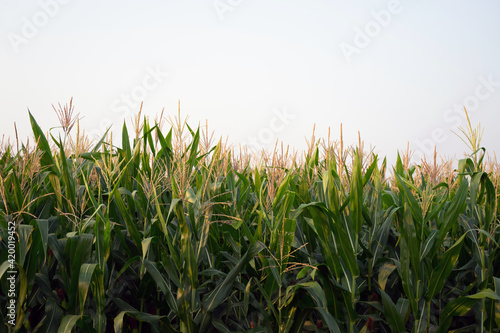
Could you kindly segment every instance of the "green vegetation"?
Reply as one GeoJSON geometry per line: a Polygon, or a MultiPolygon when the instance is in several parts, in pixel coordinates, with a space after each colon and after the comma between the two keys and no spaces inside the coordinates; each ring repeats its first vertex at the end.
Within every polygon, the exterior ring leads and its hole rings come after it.
{"type": "Polygon", "coordinates": [[[358,147],[344,147],[343,142],[311,140],[309,150],[299,158],[282,149],[266,156],[236,155],[222,141],[212,145],[210,135],[177,119],[166,133],[161,123],[150,125],[147,119],[135,122],[135,137],[132,141],[124,124],[120,147],[114,146],[112,136],[108,134],[91,147],[77,126],[75,137],[70,132],[75,123],[69,108],[60,113],[64,137],[46,136],[30,114],[30,120],[37,144],[35,148],[6,146],[0,157],[0,317],[7,318],[8,221],[16,224],[17,326],[8,328],[5,321],[0,331],[39,332],[308,332],[456,332],[483,331],[498,332],[500,325],[500,261],[498,219],[498,173],[495,163],[488,166],[478,140],[479,130],[462,131],[475,150],[453,170],[449,162],[408,165],[408,155],[399,158],[394,168],[388,170],[386,161],[364,151],[361,141],[358,147]]]}

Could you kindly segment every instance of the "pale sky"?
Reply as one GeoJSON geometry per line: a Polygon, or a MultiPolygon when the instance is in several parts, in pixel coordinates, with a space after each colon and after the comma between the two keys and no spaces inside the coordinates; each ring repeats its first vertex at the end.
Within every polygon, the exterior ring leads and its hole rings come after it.
{"type": "Polygon", "coordinates": [[[500,123],[500,2],[492,0],[398,1],[321,1],[271,0],[107,1],[48,0],[32,1],[3,0],[0,4],[0,78],[1,114],[0,133],[13,138],[15,121],[22,138],[30,134],[28,107],[44,130],[59,125],[51,104],[65,104],[73,96],[76,111],[82,116],[81,127],[95,136],[110,123],[118,136],[124,117],[128,121],[139,109],[140,101],[144,102],[143,112],[152,119],[165,108],[165,116],[177,115],[177,101],[181,99],[181,112],[193,126],[207,122],[217,137],[228,137],[231,143],[270,148],[278,138],[299,150],[304,148],[315,123],[317,137],[325,137],[330,126],[332,138],[338,138],[341,122],[346,143],[356,143],[358,130],[366,143],[375,146],[375,151],[392,159],[398,150],[405,151],[408,140],[417,154],[430,152],[436,144],[440,155],[460,158],[468,148],[451,132],[457,125],[465,126],[463,106],[467,107],[473,124],[480,122],[485,128],[482,144],[489,152],[500,151],[499,129],[500,123]]]}

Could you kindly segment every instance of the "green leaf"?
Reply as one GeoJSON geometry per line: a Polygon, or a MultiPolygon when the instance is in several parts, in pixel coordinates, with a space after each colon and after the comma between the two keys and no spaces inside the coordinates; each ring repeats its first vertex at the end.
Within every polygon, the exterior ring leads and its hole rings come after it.
{"type": "Polygon", "coordinates": [[[40,161],[41,165],[48,168],[52,173],[58,176],[59,175],[59,171],[57,167],[53,158],[51,149],[49,144],[43,132],[39,126],[29,110],[28,109],[32,129],[36,140],[38,148],[42,153],[40,161]]]}
{"type": "Polygon", "coordinates": [[[80,269],[78,286],[80,306],[80,312],[82,316],[85,312],[85,303],[88,292],[88,289],[91,283],[94,272],[98,264],[94,263],[93,264],[83,263],[80,269]]]}
{"type": "Polygon", "coordinates": [[[500,296],[491,289],[485,289],[475,294],[468,296],[459,297],[449,302],[445,307],[440,317],[440,324],[437,333],[443,333],[448,331],[449,326],[450,326],[454,316],[460,316],[465,314],[480,300],[487,298],[498,301],[500,300],[500,296]]]}
{"type": "MultiPolygon", "coordinates": [[[[162,320],[165,316],[152,315],[152,314],[136,311],[122,311],[115,317],[114,322],[114,327],[115,333],[123,332],[123,322],[125,315],[127,315],[142,322],[146,322],[150,324],[151,330],[154,332],[161,332],[159,327],[158,322],[162,320]]],[[[171,328],[166,331],[172,332],[173,331],[172,327],[168,324],[169,328],[171,328]]]]}
{"type": "Polygon", "coordinates": [[[351,222],[354,226],[355,237],[353,243],[353,247],[356,253],[357,251],[359,234],[363,225],[364,218],[363,217],[363,182],[361,170],[361,163],[359,153],[357,150],[356,153],[352,171],[351,180],[351,184],[349,196],[350,218],[351,222]]]}
{"type": "Polygon", "coordinates": [[[22,266],[24,266],[24,264],[27,252],[30,247],[31,243],[31,241],[30,236],[33,229],[33,225],[20,224],[17,229],[18,235],[18,242],[19,254],[18,263],[22,266]]]}
{"type": "Polygon", "coordinates": [[[44,258],[46,258],[47,253],[48,241],[48,220],[38,219],[36,221],[37,227],[36,229],[39,233],[41,240],[44,258]]]}
{"type": "Polygon", "coordinates": [[[437,333],[443,333],[448,332],[449,325],[450,326],[454,316],[458,316],[463,315],[469,311],[478,301],[477,299],[473,299],[468,297],[459,297],[449,302],[445,307],[440,317],[440,324],[437,333]]]}
{"type": "Polygon", "coordinates": [[[89,260],[92,249],[93,238],[94,239],[93,235],[87,234],[82,234],[76,237],[72,237],[68,240],[69,242],[71,256],[70,261],[70,272],[71,280],[70,287],[67,291],[69,299],[69,308],[73,309],[77,306],[76,301],[77,296],[79,292],[78,289],[79,278],[81,266],[89,260]]]}
{"type": "Polygon", "coordinates": [[[423,221],[422,213],[420,207],[420,206],[408,186],[412,186],[416,191],[416,189],[412,184],[405,180],[397,173],[395,173],[396,182],[399,189],[404,195],[409,208],[415,221],[417,226],[421,225],[423,221]]]}
{"type": "Polygon", "coordinates": [[[209,312],[216,308],[227,296],[231,292],[233,284],[236,278],[247,264],[250,260],[263,250],[265,246],[261,242],[256,242],[250,246],[248,250],[242,257],[234,267],[228,274],[222,283],[217,286],[202,302],[204,308],[209,312]]]}
{"type": "Polygon", "coordinates": [[[421,244],[417,234],[417,231],[415,227],[414,215],[412,211],[411,215],[410,212],[409,205],[406,201],[404,205],[403,220],[401,226],[401,233],[408,247],[407,251],[409,256],[413,271],[414,271],[418,280],[423,280],[420,256],[421,250],[421,244]]]}
{"type": "Polygon", "coordinates": [[[166,297],[167,303],[173,312],[177,314],[178,310],[177,304],[173,295],[171,291],[168,283],[160,272],[156,266],[154,262],[146,259],[144,263],[146,270],[153,278],[157,285],[166,297]]]}
{"type": "Polygon", "coordinates": [[[395,305],[389,296],[382,290],[380,291],[382,298],[382,303],[384,307],[384,314],[390,327],[391,327],[392,332],[406,332],[404,323],[403,318],[397,309],[395,305]]]}
{"type": "Polygon", "coordinates": [[[340,327],[338,325],[334,317],[330,313],[327,308],[328,303],[323,290],[318,282],[308,282],[302,284],[303,288],[307,290],[317,305],[317,309],[320,314],[325,322],[327,327],[329,328],[330,332],[335,333],[341,333],[340,327]]]}
{"type": "Polygon", "coordinates": [[[57,331],[60,325],[63,314],[62,310],[53,298],[48,298],[45,304],[45,315],[43,319],[40,327],[39,332],[53,332],[57,331]]]}
{"type": "Polygon", "coordinates": [[[57,142],[59,141],[53,140],[59,148],[60,154],[60,164],[59,166],[62,172],[62,179],[64,187],[64,192],[65,196],[73,206],[76,206],[75,187],[74,179],[71,177],[71,173],[66,156],[64,151],[64,147],[62,141],[57,142]]]}
{"type": "Polygon", "coordinates": [[[422,246],[421,251],[420,260],[422,261],[428,256],[430,251],[433,246],[437,236],[437,230],[431,230],[430,234],[429,235],[422,246]]]}
{"type": "Polygon", "coordinates": [[[10,266],[9,262],[7,260],[3,262],[0,266],[0,279],[2,278],[4,273],[8,270],[9,270],[9,266],[10,266]]]}
{"type": "Polygon", "coordinates": [[[200,138],[199,127],[194,135],[191,143],[191,147],[189,155],[188,164],[191,168],[194,168],[197,163],[198,152],[199,140],[200,138]]]}
{"type": "Polygon", "coordinates": [[[442,245],[445,238],[452,226],[457,224],[457,220],[459,215],[464,212],[466,205],[466,201],[469,187],[468,182],[466,178],[464,178],[461,183],[454,197],[446,210],[444,218],[442,224],[438,226],[438,232],[437,237],[431,250],[429,254],[430,258],[434,257],[438,250],[442,245]]]}
{"type": "Polygon", "coordinates": [[[141,248],[141,244],[142,242],[141,237],[137,228],[131,216],[133,216],[128,210],[118,190],[114,194],[115,203],[116,202],[120,212],[122,218],[124,219],[127,229],[130,234],[132,239],[137,247],[137,248],[141,248]]]}
{"type": "Polygon", "coordinates": [[[288,176],[287,175],[278,188],[271,206],[275,207],[281,201],[289,185],[290,177],[288,176]]]}
{"type": "MultiPolygon", "coordinates": [[[[413,314],[414,312],[415,314],[418,310],[415,292],[414,289],[414,282],[412,278],[412,272],[410,268],[411,258],[411,251],[407,241],[407,237],[401,237],[400,242],[400,272],[402,285],[405,292],[407,298],[409,299],[413,314]]],[[[405,215],[409,215],[406,212],[405,215]]]]}
{"type": "Polygon", "coordinates": [[[67,315],[65,316],[64,316],[57,331],[59,333],[71,333],[71,332],[73,328],[82,317],[79,315],[67,315]]]}
{"type": "Polygon", "coordinates": [[[444,287],[446,280],[453,269],[457,261],[462,247],[462,243],[466,235],[465,234],[457,240],[453,246],[444,253],[443,258],[439,261],[438,265],[434,268],[431,274],[429,281],[429,288],[425,297],[427,301],[431,301],[432,298],[444,287]]]}

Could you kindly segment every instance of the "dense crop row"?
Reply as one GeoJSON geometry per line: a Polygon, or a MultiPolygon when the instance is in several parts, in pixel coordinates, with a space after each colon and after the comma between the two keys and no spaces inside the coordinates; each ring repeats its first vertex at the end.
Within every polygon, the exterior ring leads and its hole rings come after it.
{"type": "Polygon", "coordinates": [[[292,332],[315,331],[346,332],[387,332],[498,331],[500,320],[500,278],[497,194],[498,172],[486,173],[482,150],[460,161],[455,171],[431,163],[410,166],[399,158],[393,169],[364,149],[314,141],[302,158],[292,158],[282,150],[258,160],[236,155],[221,142],[211,145],[209,137],[179,121],[164,135],[160,125],[138,124],[132,141],[124,125],[120,148],[113,146],[109,135],[89,149],[79,133],[72,139],[68,122],[64,128],[64,138],[46,137],[30,114],[37,147],[6,148],[0,159],[0,273],[1,278],[0,317],[6,318],[9,282],[5,279],[8,268],[8,221],[16,224],[17,324],[11,331],[32,332],[92,332],[133,331],[150,332],[292,332]]]}

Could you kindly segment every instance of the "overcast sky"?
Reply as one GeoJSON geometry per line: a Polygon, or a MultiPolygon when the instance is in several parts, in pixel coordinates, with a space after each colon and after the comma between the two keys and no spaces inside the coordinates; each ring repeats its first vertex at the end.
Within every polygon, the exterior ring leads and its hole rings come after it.
{"type": "Polygon", "coordinates": [[[181,100],[182,115],[189,115],[191,125],[204,124],[206,119],[219,138],[229,136],[230,142],[270,148],[276,139],[302,150],[315,125],[317,137],[326,137],[329,126],[333,137],[337,139],[341,122],[346,143],[356,143],[358,130],[367,144],[372,144],[380,155],[393,157],[397,150],[405,150],[407,141],[418,156],[431,151],[436,144],[440,155],[462,157],[466,147],[451,131],[458,126],[465,126],[463,106],[467,107],[473,123],[485,125],[483,144],[489,152],[500,151],[499,129],[500,123],[500,2],[492,0],[396,1],[325,1],[266,0],[112,1],[43,0],[37,1],[3,0],[0,4],[0,59],[1,133],[13,137],[15,121],[23,138],[30,134],[28,107],[45,131],[59,123],[51,104],[66,103],[73,97],[76,110],[82,116],[81,127],[95,136],[110,124],[119,135],[122,122],[138,111],[140,102],[144,101],[143,112],[153,118],[165,107],[165,115],[174,116],[177,112],[177,101],[181,100]]]}

